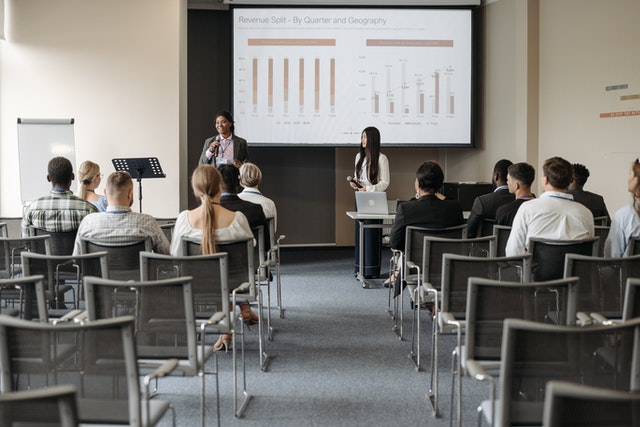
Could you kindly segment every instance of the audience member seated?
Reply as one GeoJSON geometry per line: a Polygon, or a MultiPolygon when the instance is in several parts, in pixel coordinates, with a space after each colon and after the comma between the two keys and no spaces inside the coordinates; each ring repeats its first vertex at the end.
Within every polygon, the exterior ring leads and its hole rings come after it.
{"type": "MultiPolygon", "coordinates": [[[[418,168],[416,174],[415,187],[417,199],[408,201],[398,205],[396,214],[390,234],[390,245],[392,249],[405,251],[405,234],[407,226],[415,226],[438,229],[461,225],[464,221],[460,203],[456,200],[446,200],[438,192],[444,182],[444,174],[440,166],[436,162],[426,161],[418,168]]],[[[414,290],[410,286],[411,296],[414,290]]]]}
{"type": "Polygon", "coordinates": [[[567,192],[573,196],[574,200],[586,206],[592,213],[594,217],[606,217],[608,224],[610,217],[602,196],[585,190],[583,188],[589,177],[590,173],[586,166],[578,163],[573,163],[573,180],[567,192]]]}
{"type": "Polygon", "coordinates": [[[42,197],[30,204],[24,212],[21,225],[22,236],[28,236],[30,226],[49,232],[67,232],[77,230],[81,222],[86,215],[97,211],[95,206],[83,199],[76,196],[69,190],[74,177],[72,163],[64,157],[54,157],[48,163],[47,179],[52,185],[50,195],[42,197]]]}
{"type": "Polygon", "coordinates": [[[230,164],[224,164],[217,166],[222,178],[222,193],[220,198],[220,202],[223,207],[232,211],[239,211],[243,213],[247,219],[251,228],[253,228],[266,225],[266,220],[264,212],[261,205],[243,200],[237,194],[240,189],[239,174],[238,168],[230,164]]]}
{"type": "Polygon", "coordinates": [[[530,237],[558,240],[573,240],[590,238],[594,236],[594,226],[593,215],[584,205],[574,202],[572,196],[566,192],[573,176],[571,164],[563,158],[553,157],[544,162],[542,172],[542,181],[544,192],[537,198],[521,205],[515,216],[505,250],[507,257],[526,253],[530,237]]]}
{"type": "Polygon", "coordinates": [[[531,191],[531,186],[535,178],[535,169],[529,163],[521,162],[509,166],[507,176],[507,184],[509,192],[515,196],[515,200],[507,203],[499,207],[496,212],[496,224],[500,225],[511,226],[517,211],[522,204],[527,201],[535,198],[535,196],[531,191]]]}
{"type": "Polygon", "coordinates": [[[169,243],[165,234],[153,216],[143,213],[133,212],[130,208],[134,201],[133,190],[133,184],[131,176],[128,172],[116,171],[108,176],[106,186],[106,192],[108,203],[106,211],[92,214],[84,218],[79,226],[73,254],[81,253],[80,237],[87,239],[114,240],[125,237],[151,237],[152,251],[163,254],[169,254],[169,243]]]}
{"type": "Polygon", "coordinates": [[[275,203],[270,199],[264,196],[258,188],[262,180],[262,172],[258,166],[250,162],[246,162],[239,168],[240,178],[240,185],[245,188],[237,195],[243,200],[261,205],[266,218],[274,218],[274,224],[277,228],[277,212],[275,203]]]}
{"type": "Polygon", "coordinates": [[[625,255],[630,238],[640,236],[640,160],[636,159],[633,163],[630,170],[628,180],[628,190],[632,195],[632,202],[628,205],[616,211],[612,220],[608,236],[604,248],[604,257],[620,257],[625,255]]]}
{"type": "MultiPolygon", "coordinates": [[[[253,236],[247,220],[244,214],[238,211],[234,212],[221,206],[220,202],[221,194],[221,173],[211,165],[200,165],[194,171],[191,178],[191,182],[193,193],[200,201],[200,205],[196,209],[183,211],[177,216],[171,244],[171,254],[175,256],[183,255],[181,242],[183,237],[201,238],[201,246],[203,255],[216,253],[215,241],[225,241],[248,238],[253,236]]],[[[241,314],[245,323],[254,325],[258,320],[258,316],[252,312],[248,303],[240,304],[241,314]]],[[[215,350],[227,349],[232,337],[228,335],[221,335],[218,341],[214,346],[215,350]]]]}
{"type": "Polygon", "coordinates": [[[79,197],[92,203],[100,212],[104,212],[108,204],[106,197],[100,193],[100,195],[95,192],[96,188],[100,185],[102,177],[99,165],[89,160],[82,162],[78,170],[80,187],[79,192],[79,197]]]}
{"type": "Polygon", "coordinates": [[[469,217],[467,221],[467,237],[472,238],[480,236],[482,231],[482,223],[483,219],[495,220],[497,209],[504,204],[514,200],[514,195],[509,192],[507,184],[507,168],[513,164],[510,160],[502,159],[495,164],[492,177],[492,182],[496,189],[491,193],[479,196],[474,200],[469,217]]]}

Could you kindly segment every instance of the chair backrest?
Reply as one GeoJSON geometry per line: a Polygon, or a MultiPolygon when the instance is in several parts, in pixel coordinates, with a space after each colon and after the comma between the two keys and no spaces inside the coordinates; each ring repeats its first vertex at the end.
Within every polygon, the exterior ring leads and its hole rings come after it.
{"type": "Polygon", "coordinates": [[[577,311],[589,313],[594,312],[613,319],[620,319],[622,315],[626,281],[629,277],[640,277],[640,255],[628,257],[610,258],[572,254],[566,254],[565,259],[564,277],[579,276],[579,284],[577,306],[577,311]]]}
{"type": "Polygon", "coordinates": [[[499,225],[495,224],[493,227],[493,235],[496,236],[496,256],[500,257],[502,256],[506,256],[506,246],[511,230],[511,226],[499,225]]]}
{"type": "Polygon", "coordinates": [[[469,277],[479,277],[501,281],[524,282],[529,281],[531,255],[527,254],[510,257],[477,257],[444,253],[442,259],[442,275],[441,288],[442,302],[441,311],[454,314],[455,318],[460,320],[464,319],[466,313],[468,282],[469,277]]]}
{"type": "Polygon", "coordinates": [[[0,313],[28,320],[37,319],[44,322],[48,322],[48,313],[45,292],[44,276],[40,275],[28,275],[20,277],[4,279],[0,279],[0,299],[2,307],[0,313]]]}
{"type": "Polygon", "coordinates": [[[0,237],[9,237],[8,232],[8,226],[6,222],[0,222],[0,237]]]}
{"type": "Polygon", "coordinates": [[[0,222],[5,223],[7,230],[7,234],[2,237],[20,237],[22,234],[22,217],[0,217],[0,222]]]}
{"type": "Polygon", "coordinates": [[[77,388],[71,385],[59,385],[59,386],[7,393],[0,395],[0,425],[7,427],[18,426],[78,427],[77,388]]]}
{"type": "Polygon", "coordinates": [[[107,278],[108,272],[107,251],[93,253],[74,255],[51,255],[26,252],[21,253],[23,270],[25,275],[43,275],[45,285],[45,296],[48,302],[52,302],[57,298],[62,287],[72,287],[75,295],[74,308],[78,308],[82,293],[82,278],[89,275],[107,278]]]}
{"type": "Polygon", "coordinates": [[[426,228],[415,226],[407,226],[405,229],[405,245],[404,252],[406,260],[412,262],[417,265],[421,265],[424,240],[424,236],[434,236],[459,239],[466,237],[466,223],[458,226],[439,229],[426,228]]]}
{"type": "Polygon", "coordinates": [[[605,427],[632,427],[640,425],[640,393],[631,393],[603,388],[552,380],[548,382],[546,386],[543,414],[543,427],[590,427],[594,426],[605,427]]]}
{"type": "Polygon", "coordinates": [[[182,360],[196,372],[198,368],[197,359],[197,344],[195,318],[191,281],[192,277],[183,277],[153,281],[135,281],[113,280],[87,276],[84,281],[87,315],[90,321],[126,315],[135,316],[135,338],[138,357],[145,359],[163,359],[176,358],[182,360]]]}
{"type": "Polygon", "coordinates": [[[0,387],[2,393],[55,385],[66,384],[75,386],[78,392],[77,404],[81,423],[121,424],[142,427],[142,409],[140,399],[140,384],[134,336],[134,320],[131,316],[88,322],[62,322],[55,325],[45,322],[36,322],[0,316],[0,387]]]}
{"type": "Polygon", "coordinates": [[[634,277],[636,278],[628,278],[626,282],[624,301],[622,319],[624,320],[628,320],[640,317],[640,278],[634,277]]]}
{"type": "Polygon", "coordinates": [[[515,318],[547,323],[566,325],[574,325],[576,316],[575,305],[578,283],[578,277],[545,282],[504,282],[477,277],[471,277],[468,282],[466,314],[465,347],[467,359],[483,361],[500,361],[502,349],[503,324],[506,318],[515,318]]]}
{"type": "Polygon", "coordinates": [[[51,253],[50,239],[49,235],[38,236],[20,237],[12,238],[0,237],[0,278],[7,278],[14,277],[21,273],[21,261],[20,254],[23,252],[31,252],[47,254],[51,253]]]}
{"type": "Polygon", "coordinates": [[[604,255],[604,246],[610,230],[610,226],[600,225],[595,225],[594,230],[595,236],[599,238],[598,247],[598,256],[603,257],[604,255]]]}
{"type": "Polygon", "coordinates": [[[605,215],[606,216],[602,216],[594,217],[594,222],[595,226],[608,226],[609,224],[609,218],[605,215]]]}
{"type": "Polygon", "coordinates": [[[227,270],[228,256],[226,252],[207,255],[175,256],[146,252],[140,252],[141,280],[146,281],[158,280],[188,276],[192,276],[192,286],[195,314],[197,319],[208,318],[217,312],[229,313],[229,305],[228,271],[227,270]]]}
{"type": "Polygon", "coordinates": [[[493,227],[496,223],[496,219],[486,218],[482,217],[481,222],[478,232],[477,236],[480,237],[489,236],[493,235],[493,227]]]}
{"type": "Polygon", "coordinates": [[[174,228],[175,226],[175,222],[168,222],[170,223],[166,223],[160,224],[160,227],[167,238],[168,241],[171,242],[174,228]]]}
{"type": "Polygon", "coordinates": [[[265,230],[265,226],[261,225],[262,226],[253,227],[252,230],[256,244],[254,247],[254,259],[259,266],[264,263],[267,257],[267,254],[269,242],[269,237],[265,230]]]}
{"type": "Polygon", "coordinates": [[[467,239],[446,238],[430,236],[425,236],[423,239],[423,249],[421,263],[423,274],[423,280],[432,284],[433,288],[440,289],[442,278],[443,254],[448,253],[467,256],[484,257],[491,257],[495,249],[495,236],[490,236],[467,239]]]}
{"type": "Polygon", "coordinates": [[[555,280],[563,277],[565,254],[569,253],[593,256],[597,256],[599,237],[594,237],[581,240],[556,240],[536,238],[533,237],[529,239],[528,252],[533,255],[532,264],[532,281],[540,281],[555,280]]]}
{"type": "Polygon", "coordinates": [[[107,252],[108,266],[109,272],[107,277],[117,280],[139,280],[140,276],[139,253],[143,251],[152,251],[152,242],[150,237],[130,237],[114,239],[100,239],[80,237],[80,241],[81,253],[107,252]]]}
{"type": "Polygon", "coordinates": [[[29,226],[29,235],[33,236],[46,235],[50,235],[51,239],[50,243],[51,247],[51,254],[56,255],[70,255],[73,253],[75,241],[77,233],[77,229],[75,230],[64,232],[52,232],[29,226]]]}
{"type": "MultiPolygon", "coordinates": [[[[217,251],[228,253],[228,283],[230,292],[243,285],[248,287],[248,293],[253,299],[256,295],[255,274],[253,238],[247,238],[234,241],[220,241],[216,242],[217,251]]],[[[189,256],[201,254],[200,240],[183,236],[182,240],[183,248],[183,252],[189,256]]]]}
{"type": "Polygon", "coordinates": [[[640,339],[636,339],[640,334],[640,319],[605,326],[584,328],[573,326],[562,326],[545,324],[517,319],[507,319],[504,324],[499,390],[501,394],[496,416],[502,420],[502,425],[542,425],[543,405],[545,398],[545,389],[543,385],[552,380],[560,380],[616,390],[631,391],[640,391],[640,339]]]}
{"type": "Polygon", "coordinates": [[[640,253],[640,236],[632,236],[629,240],[626,251],[625,256],[639,255],[640,253]]]}

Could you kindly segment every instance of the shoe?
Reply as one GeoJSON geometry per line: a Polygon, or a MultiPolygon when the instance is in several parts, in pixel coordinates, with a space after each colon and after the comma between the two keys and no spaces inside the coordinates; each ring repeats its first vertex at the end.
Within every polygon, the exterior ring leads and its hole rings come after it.
{"type": "Polygon", "coordinates": [[[231,335],[227,334],[222,334],[213,347],[215,352],[216,351],[221,351],[224,347],[224,351],[227,352],[231,342],[231,335]]]}
{"type": "Polygon", "coordinates": [[[240,306],[243,307],[247,307],[244,310],[241,308],[241,314],[243,321],[250,331],[250,326],[253,325],[257,324],[259,321],[259,316],[251,310],[249,305],[248,304],[245,306],[240,306]]]}

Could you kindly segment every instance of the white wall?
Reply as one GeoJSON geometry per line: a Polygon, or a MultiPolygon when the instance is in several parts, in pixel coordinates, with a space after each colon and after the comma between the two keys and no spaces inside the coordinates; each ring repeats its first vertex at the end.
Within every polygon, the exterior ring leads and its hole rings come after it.
{"type": "Polygon", "coordinates": [[[640,153],[640,117],[600,118],[602,112],[640,110],[640,100],[620,101],[619,95],[640,94],[640,58],[638,47],[640,32],[637,19],[640,15],[640,3],[636,0],[540,0],[540,127],[539,154],[541,161],[554,155],[559,155],[571,161],[585,164],[592,174],[585,188],[603,195],[611,214],[631,200],[627,187],[627,176],[631,163],[640,153]],[[606,91],[605,86],[629,83],[629,90],[606,91]]]}
{"type": "MultiPolygon", "coordinates": [[[[99,163],[105,175],[113,171],[112,158],[158,156],[167,178],[143,180],[143,211],[158,217],[175,217],[179,210],[179,192],[181,147],[185,147],[186,122],[184,112],[186,53],[183,44],[186,37],[186,0],[6,0],[6,41],[0,41],[0,216],[21,216],[21,201],[18,181],[18,150],[16,118],[75,118],[76,162],[89,159],[99,163]]],[[[35,170],[30,173],[41,175],[47,192],[46,171],[35,170]]],[[[138,206],[136,189],[135,211],[138,206]]]]}

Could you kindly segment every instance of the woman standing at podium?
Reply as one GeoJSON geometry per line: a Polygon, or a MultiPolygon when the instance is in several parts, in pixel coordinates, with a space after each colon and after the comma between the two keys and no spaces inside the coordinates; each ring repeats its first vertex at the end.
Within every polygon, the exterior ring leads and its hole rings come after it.
{"type": "MultiPolygon", "coordinates": [[[[387,157],[379,151],[381,139],[379,130],[374,127],[367,127],[362,131],[360,149],[355,158],[354,182],[350,181],[350,185],[355,191],[385,192],[390,182],[389,164],[387,157]]],[[[365,278],[377,278],[380,274],[382,235],[382,230],[378,228],[365,229],[364,242],[364,272],[365,278]]],[[[355,270],[358,271],[359,249],[359,225],[356,221],[355,234],[355,255],[356,263],[355,270]]],[[[371,224],[382,223],[382,220],[364,220],[365,224],[371,224]]]]}

